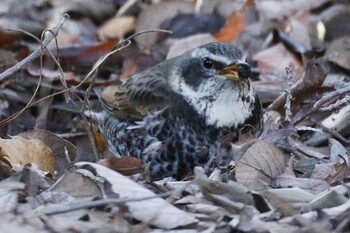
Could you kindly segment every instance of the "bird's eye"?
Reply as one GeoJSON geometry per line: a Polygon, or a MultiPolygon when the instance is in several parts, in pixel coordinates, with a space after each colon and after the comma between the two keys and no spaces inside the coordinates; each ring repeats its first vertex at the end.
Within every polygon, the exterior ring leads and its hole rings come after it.
{"type": "Polygon", "coordinates": [[[204,68],[208,69],[212,69],[214,66],[212,60],[208,58],[204,58],[202,62],[204,68]]]}

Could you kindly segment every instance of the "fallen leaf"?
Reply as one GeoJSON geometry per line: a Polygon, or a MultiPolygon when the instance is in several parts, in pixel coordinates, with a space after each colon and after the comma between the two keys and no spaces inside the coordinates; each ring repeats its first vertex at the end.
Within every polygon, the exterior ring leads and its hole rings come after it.
{"type": "Polygon", "coordinates": [[[126,157],[116,158],[118,157],[103,159],[98,162],[98,163],[109,168],[122,174],[122,175],[129,176],[138,173],[142,172],[143,170],[142,164],[140,160],[134,157],[130,156],[124,156],[126,157]]]}
{"type": "Polygon", "coordinates": [[[78,153],[77,149],[73,144],[49,131],[45,130],[31,130],[22,133],[18,135],[26,139],[32,140],[33,139],[37,139],[41,141],[50,148],[53,154],[55,162],[55,171],[58,177],[65,173],[70,164],[72,164],[77,161],[78,157],[78,153]]]}
{"type": "Polygon", "coordinates": [[[326,56],[328,57],[328,60],[349,71],[350,70],[350,66],[349,62],[350,58],[350,37],[341,37],[331,42],[326,52],[326,56]]]}
{"type": "Polygon", "coordinates": [[[29,140],[19,136],[15,136],[10,139],[0,139],[0,147],[2,150],[2,154],[7,156],[8,160],[13,167],[14,164],[23,166],[28,163],[34,163],[42,170],[54,174],[55,167],[54,161],[54,157],[51,149],[40,140],[34,139],[29,140]]]}
{"type": "Polygon", "coordinates": [[[136,21],[135,17],[129,16],[124,16],[120,17],[116,17],[109,20],[102,25],[99,30],[99,34],[101,35],[104,40],[118,39],[122,39],[123,38],[129,33],[130,33],[135,30],[136,25],[136,21]]]}
{"type": "Polygon", "coordinates": [[[318,196],[304,207],[302,208],[308,211],[316,210],[320,210],[333,207],[338,206],[345,203],[347,200],[347,198],[342,194],[334,190],[331,190],[318,196]]]}
{"type": "Polygon", "coordinates": [[[110,184],[113,192],[121,198],[131,198],[129,199],[138,198],[136,199],[153,197],[155,198],[133,202],[135,201],[126,202],[125,204],[133,217],[138,220],[154,226],[167,229],[171,229],[197,223],[198,221],[192,214],[182,211],[156,195],[154,193],[138,184],[130,179],[112,170],[101,165],[87,162],[79,162],[74,165],[78,168],[88,167],[91,169],[95,170],[96,174],[110,184]]]}
{"type": "Polygon", "coordinates": [[[315,199],[316,196],[302,189],[298,188],[283,188],[279,189],[268,189],[260,193],[269,201],[269,202],[273,207],[279,210],[285,215],[289,215],[293,214],[298,213],[301,208],[304,207],[310,202],[315,199]]]}
{"type": "Polygon", "coordinates": [[[329,175],[325,180],[331,184],[333,184],[342,180],[345,178],[350,177],[350,170],[349,166],[345,163],[339,163],[341,162],[337,163],[333,166],[333,168],[332,173],[329,173],[329,175]]]}
{"type": "Polygon", "coordinates": [[[305,11],[316,8],[317,7],[328,1],[329,0],[310,0],[306,2],[303,0],[278,1],[274,0],[265,0],[263,1],[255,1],[256,5],[256,8],[259,12],[262,19],[266,21],[273,20],[282,20],[289,17],[299,11],[305,11]]]}
{"type": "Polygon", "coordinates": [[[18,201],[18,191],[20,190],[24,190],[26,185],[20,182],[6,181],[1,181],[0,184],[0,204],[1,208],[0,209],[0,213],[2,214],[6,212],[10,212],[15,211],[18,201]]]}
{"type": "Polygon", "coordinates": [[[273,180],[285,171],[286,165],[283,153],[277,148],[273,145],[262,140],[257,140],[254,144],[249,147],[242,156],[237,163],[236,168],[236,177],[237,181],[252,190],[261,190],[266,188],[266,185],[272,184],[273,180]]]}
{"type": "Polygon", "coordinates": [[[95,179],[95,176],[89,171],[85,169],[76,169],[64,174],[59,180],[51,189],[52,191],[59,192],[63,192],[68,194],[71,196],[78,198],[100,198],[103,196],[104,190],[102,190],[103,181],[100,179],[95,179]]]}
{"type": "Polygon", "coordinates": [[[258,63],[258,67],[262,69],[269,70],[277,71],[282,74],[285,74],[285,68],[288,67],[292,67],[294,71],[295,74],[301,73],[299,72],[303,70],[303,68],[299,60],[296,56],[286,49],[286,48],[281,42],[267,49],[260,52],[259,52],[253,56],[253,60],[257,61],[258,63]]]}
{"type": "Polygon", "coordinates": [[[225,24],[221,29],[215,36],[215,38],[219,41],[226,42],[230,42],[237,38],[244,30],[246,27],[246,20],[249,9],[253,5],[254,1],[250,0],[246,2],[244,6],[240,9],[233,12],[232,13],[227,19],[225,24]]]}
{"type": "Polygon", "coordinates": [[[166,60],[167,59],[171,59],[172,58],[180,55],[187,51],[204,44],[210,43],[215,41],[215,38],[209,34],[199,34],[176,40],[169,49],[166,60]]]}
{"type": "MultiPolygon", "coordinates": [[[[181,13],[185,14],[189,14],[194,12],[194,2],[186,1],[162,1],[155,4],[149,6],[142,10],[137,20],[136,31],[143,31],[145,30],[159,28],[161,24],[164,20],[169,19],[181,13]]],[[[152,46],[155,42],[157,38],[157,33],[148,33],[139,36],[135,38],[135,39],[140,47],[148,48],[152,46]]]]}
{"type": "Polygon", "coordinates": [[[0,179],[3,179],[8,177],[14,173],[15,172],[12,168],[11,163],[6,159],[6,155],[3,155],[0,147],[0,179]]]}
{"type": "Polygon", "coordinates": [[[330,187],[329,183],[323,180],[319,179],[304,178],[300,178],[287,174],[283,173],[285,174],[282,174],[276,178],[274,183],[276,187],[280,187],[284,188],[291,187],[298,187],[304,190],[314,194],[317,194],[329,188],[330,187]]]}
{"type": "Polygon", "coordinates": [[[240,184],[236,182],[230,181],[227,183],[222,182],[209,179],[205,174],[203,167],[196,167],[194,171],[195,171],[195,179],[200,188],[201,192],[206,199],[218,205],[223,207],[228,210],[240,211],[244,209],[246,205],[253,205],[254,203],[253,196],[247,188],[240,184]]]}

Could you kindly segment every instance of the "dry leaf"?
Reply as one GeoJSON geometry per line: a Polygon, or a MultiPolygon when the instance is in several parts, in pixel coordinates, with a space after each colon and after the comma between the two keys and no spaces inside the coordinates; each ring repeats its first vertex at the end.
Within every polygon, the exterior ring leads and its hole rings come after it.
{"type": "Polygon", "coordinates": [[[195,179],[198,184],[201,191],[203,195],[206,199],[211,201],[218,205],[223,207],[229,210],[241,211],[247,205],[253,205],[254,203],[253,197],[247,188],[240,184],[232,181],[226,183],[213,180],[210,179],[206,176],[202,167],[195,167],[195,179]]]}
{"type": "Polygon", "coordinates": [[[292,67],[294,71],[295,74],[298,74],[301,70],[302,72],[303,68],[297,57],[286,49],[284,45],[281,43],[279,43],[275,45],[254,55],[253,60],[257,61],[258,65],[261,69],[277,71],[284,75],[285,71],[285,67],[292,67]]]}
{"type": "MultiPolygon", "coordinates": [[[[151,29],[159,28],[161,24],[164,20],[172,18],[177,15],[182,13],[185,14],[189,14],[194,12],[194,2],[186,1],[162,1],[156,4],[153,4],[142,10],[142,11],[137,20],[136,31],[141,31],[151,29]]],[[[154,44],[157,38],[157,33],[149,33],[147,34],[141,35],[135,38],[139,46],[143,47],[148,48],[154,44]]]]}
{"type": "Polygon", "coordinates": [[[87,162],[79,162],[75,164],[77,168],[89,166],[91,170],[94,169],[97,175],[109,183],[110,183],[112,191],[117,194],[121,198],[128,198],[132,199],[135,198],[139,199],[153,197],[152,199],[126,202],[125,204],[133,217],[138,220],[154,226],[167,229],[171,229],[199,222],[194,216],[194,215],[187,213],[175,207],[161,198],[157,197],[154,193],[138,184],[126,177],[112,170],[101,165],[87,162]]]}
{"type": "Polygon", "coordinates": [[[104,192],[101,187],[102,187],[102,180],[96,180],[94,175],[91,172],[84,169],[78,169],[69,172],[63,175],[60,179],[51,189],[52,191],[59,192],[63,192],[68,194],[71,196],[78,198],[85,198],[89,197],[89,198],[93,197],[94,198],[98,197],[102,198],[104,192]]]}
{"type": "MultiPolygon", "coordinates": [[[[350,123],[349,119],[350,115],[350,105],[345,105],[345,106],[341,108],[337,111],[333,111],[332,114],[325,118],[320,122],[321,125],[331,130],[335,130],[337,132],[341,132],[345,131],[349,129],[350,123]]],[[[329,138],[329,135],[322,132],[315,132],[306,142],[307,144],[312,145],[317,145],[324,142],[325,141],[329,138]]]]}
{"type": "Polygon", "coordinates": [[[215,41],[215,38],[209,34],[198,34],[196,35],[190,36],[185,38],[176,40],[169,49],[166,60],[167,59],[171,59],[172,58],[180,55],[187,51],[204,44],[210,43],[215,41]]]}
{"type": "Polygon", "coordinates": [[[302,178],[298,178],[294,176],[284,173],[277,177],[274,183],[276,187],[280,187],[284,188],[291,187],[298,187],[304,190],[314,194],[317,194],[329,188],[331,186],[325,181],[320,179],[302,178]]]}
{"type": "Polygon", "coordinates": [[[121,39],[125,37],[128,33],[130,33],[135,30],[136,25],[136,20],[134,17],[130,16],[123,16],[121,17],[116,17],[109,20],[102,25],[99,30],[99,33],[104,40],[117,39],[121,39]]]}
{"type": "Polygon", "coordinates": [[[15,211],[16,207],[17,207],[18,197],[18,190],[24,190],[26,185],[20,182],[5,181],[1,181],[0,184],[0,207],[1,205],[0,212],[2,213],[15,211]]]}
{"type": "Polygon", "coordinates": [[[253,5],[254,1],[250,0],[251,1],[246,1],[246,4],[240,9],[233,12],[232,13],[227,19],[225,24],[221,29],[215,36],[215,38],[219,41],[226,42],[230,42],[237,38],[244,30],[246,27],[246,21],[247,15],[249,8],[253,5]]]}
{"type": "Polygon", "coordinates": [[[268,185],[272,184],[273,180],[285,171],[286,165],[283,153],[277,148],[273,145],[262,140],[257,140],[254,144],[250,146],[242,156],[237,163],[236,168],[236,177],[237,181],[252,190],[262,190],[268,185]]]}
{"type": "Polygon", "coordinates": [[[256,9],[259,11],[260,15],[264,21],[273,20],[282,20],[294,14],[299,11],[306,11],[317,7],[328,1],[329,0],[308,0],[310,1],[298,0],[280,1],[272,0],[266,0],[262,1],[255,1],[256,5],[256,9]]]}
{"type": "Polygon", "coordinates": [[[142,164],[140,160],[134,157],[129,156],[125,156],[125,157],[118,158],[116,157],[107,159],[103,159],[98,162],[100,164],[120,173],[123,175],[129,176],[138,173],[142,172],[143,170],[142,164]]]}
{"type": "Polygon", "coordinates": [[[11,163],[7,160],[6,155],[3,155],[0,147],[0,179],[2,179],[6,178],[14,173],[14,170],[12,168],[11,163]]]}
{"type": "Polygon", "coordinates": [[[348,199],[342,194],[334,190],[330,190],[329,192],[324,193],[321,195],[320,195],[313,200],[306,206],[303,209],[310,211],[311,210],[322,210],[322,209],[334,207],[345,203],[348,199]]]}
{"type": "Polygon", "coordinates": [[[342,37],[338,39],[337,39],[332,42],[327,50],[326,54],[328,58],[328,60],[349,71],[350,69],[350,62],[349,64],[350,58],[350,37],[342,37]]]}
{"type": "Polygon", "coordinates": [[[34,139],[29,140],[19,136],[15,136],[10,139],[0,139],[0,146],[2,154],[8,156],[8,161],[12,162],[11,163],[13,167],[14,164],[20,165],[24,165],[28,163],[34,163],[42,170],[53,174],[55,170],[54,157],[51,149],[47,146],[40,140],[34,139]]]}
{"type": "Polygon", "coordinates": [[[333,170],[334,169],[332,173],[331,174],[330,172],[328,177],[326,177],[326,181],[330,183],[331,184],[333,184],[342,180],[345,178],[350,176],[350,170],[349,166],[345,163],[337,163],[333,166],[333,170]]]}
{"type": "Polygon", "coordinates": [[[297,213],[300,209],[301,208],[305,206],[310,202],[315,199],[316,196],[302,189],[298,188],[283,188],[279,189],[268,189],[264,191],[261,193],[269,202],[273,207],[280,210],[283,214],[288,215],[297,213]]]}
{"type": "Polygon", "coordinates": [[[69,165],[77,161],[78,157],[78,153],[77,149],[73,144],[49,131],[45,130],[31,130],[22,133],[18,135],[26,139],[32,140],[33,139],[37,139],[41,141],[50,148],[53,154],[55,161],[55,171],[57,176],[64,174],[69,165]]]}

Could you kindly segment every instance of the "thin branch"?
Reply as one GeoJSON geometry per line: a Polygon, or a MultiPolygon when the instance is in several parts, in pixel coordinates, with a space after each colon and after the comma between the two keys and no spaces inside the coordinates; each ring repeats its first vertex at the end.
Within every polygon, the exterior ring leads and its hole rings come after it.
{"type": "Polygon", "coordinates": [[[159,29],[148,29],[150,30],[146,30],[138,32],[120,41],[114,46],[112,50],[116,50],[115,49],[120,47],[121,46],[125,43],[130,43],[131,39],[133,39],[133,38],[143,34],[154,32],[160,32],[170,34],[172,34],[172,31],[159,29]]]}
{"type": "Polygon", "coordinates": [[[350,85],[346,85],[346,86],[342,88],[332,92],[326,95],[319,100],[314,104],[312,109],[311,111],[313,112],[317,110],[324,104],[330,101],[334,98],[339,96],[350,92],[350,85]]]}
{"type": "Polygon", "coordinates": [[[64,206],[63,208],[56,210],[52,210],[52,209],[45,211],[44,209],[43,214],[50,215],[60,214],[86,208],[92,208],[110,204],[114,204],[118,205],[123,204],[127,202],[133,202],[142,201],[150,199],[159,198],[168,196],[173,192],[166,192],[166,193],[154,195],[153,196],[138,198],[115,198],[105,199],[94,201],[81,202],[77,204],[70,206],[64,206]]]}
{"type": "Polygon", "coordinates": [[[42,49],[47,47],[47,46],[51,41],[51,40],[55,38],[65,22],[69,19],[69,15],[68,14],[64,14],[57,25],[51,30],[53,32],[46,36],[41,45],[38,46],[31,54],[21,61],[15,65],[11,67],[2,73],[0,75],[0,82],[2,82],[6,80],[9,76],[13,74],[22,68],[28,63],[34,60],[40,56],[42,52],[42,49]]]}
{"type": "Polygon", "coordinates": [[[338,100],[334,103],[329,105],[330,106],[323,107],[318,110],[322,111],[332,111],[338,108],[343,105],[348,104],[350,101],[350,95],[349,97],[348,95],[343,98],[338,100]]]}

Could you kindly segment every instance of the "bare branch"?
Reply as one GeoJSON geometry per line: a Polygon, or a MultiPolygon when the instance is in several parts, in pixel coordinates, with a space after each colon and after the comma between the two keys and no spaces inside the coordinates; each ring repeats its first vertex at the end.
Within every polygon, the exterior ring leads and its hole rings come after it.
{"type": "Polygon", "coordinates": [[[51,40],[55,38],[65,22],[69,19],[69,15],[68,14],[64,14],[57,25],[49,31],[53,33],[49,33],[45,38],[41,44],[29,55],[24,59],[8,69],[0,74],[0,82],[5,81],[8,77],[16,72],[26,65],[28,63],[39,57],[42,53],[42,50],[46,48],[47,46],[51,41],[51,40]]]}

